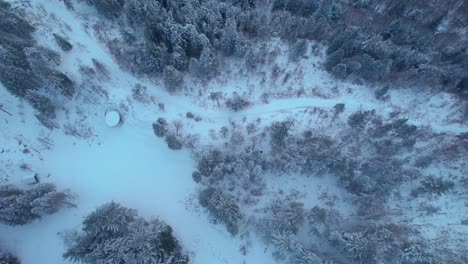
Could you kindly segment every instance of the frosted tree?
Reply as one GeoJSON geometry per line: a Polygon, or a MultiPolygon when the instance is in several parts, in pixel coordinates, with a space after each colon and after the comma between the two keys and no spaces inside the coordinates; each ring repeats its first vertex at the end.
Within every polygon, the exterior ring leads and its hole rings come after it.
{"type": "Polygon", "coordinates": [[[273,229],[280,230],[294,234],[298,232],[305,220],[305,216],[306,216],[303,204],[295,201],[285,202],[278,200],[274,201],[268,209],[271,214],[266,218],[267,222],[273,229]]]}
{"type": "Polygon", "coordinates": [[[36,199],[31,203],[32,208],[31,211],[34,214],[42,216],[56,213],[59,209],[65,205],[70,205],[75,206],[67,201],[69,198],[69,194],[62,192],[51,191],[36,199]]]}
{"type": "Polygon", "coordinates": [[[220,190],[212,187],[210,187],[201,191],[199,195],[199,201],[201,206],[207,209],[210,214],[215,222],[220,222],[226,225],[227,229],[232,235],[236,235],[238,233],[241,219],[242,217],[239,206],[235,200],[230,196],[224,193],[220,190]]]}
{"type": "Polygon", "coordinates": [[[248,108],[249,103],[245,98],[241,97],[238,93],[234,92],[232,98],[228,99],[226,102],[227,107],[231,108],[234,111],[239,111],[245,109],[247,106],[248,108]]]}
{"type": "Polygon", "coordinates": [[[429,176],[423,179],[421,183],[420,191],[427,193],[433,193],[437,195],[440,195],[445,194],[449,192],[454,189],[455,185],[453,181],[449,180],[446,180],[441,177],[429,176]]]}
{"type": "Polygon", "coordinates": [[[164,68],[163,73],[163,79],[166,89],[170,92],[174,92],[177,90],[181,89],[183,85],[183,77],[182,73],[177,70],[174,66],[169,65],[164,68]]]}
{"type": "Polygon", "coordinates": [[[206,44],[204,47],[198,60],[198,73],[202,76],[211,77],[215,72],[216,68],[218,64],[216,53],[210,45],[211,44],[206,44]]]}
{"type": "Polygon", "coordinates": [[[285,146],[286,142],[286,138],[287,138],[289,133],[290,125],[288,122],[284,121],[285,122],[274,122],[271,126],[270,134],[271,140],[270,142],[273,148],[278,150],[285,146]]]}
{"type": "Polygon", "coordinates": [[[307,47],[308,43],[307,41],[303,39],[300,39],[296,41],[296,42],[290,49],[290,51],[289,56],[292,61],[296,61],[303,57],[307,51],[307,47]]]}
{"type": "Polygon", "coordinates": [[[324,264],[323,260],[316,254],[311,250],[305,249],[305,248],[301,246],[297,251],[296,255],[297,255],[295,260],[297,264],[324,264]]]}
{"type": "Polygon", "coordinates": [[[347,122],[350,127],[357,129],[364,129],[366,125],[367,124],[374,113],[373,111],[358,111],[353,113],[348,117],[348,121],[347,122]]]}
{"type": "Polygon", "coordinates": [[[292,232],[284,230],[274,229],[271,234],[271,239],[276,251],[275,254],[281,256],[289,256],[289,263],[304,264],[322,264],[323,262],[321,258],[311,250],[304,247],[297,239],[292,232]]]}
{"type": "Polygon", "coordinates": [[[201,174],[209,177],[215,168],[223,163],[224,157],[223,153],[219,150],[215,149],[209,149],[207,150],[206,150],[202,153],[197,165],[197,169],[201,174]]]}
{"type": "Polygon", "coordinates": [[[0,30],[2,38],[1,39],[2,42],[7,42],[14,41],[14,39],[9,39],[5,37],[10,36],[16,36],[27,42],[25,43],[32,43],[34,38],[30,35],[35,29],[32,25],[19,14],[15,13],[15,11],[12,7],[10,3],[0,0],[0,30]]]}
{"type": "Polygon", "coordinates": [[[235,22],[233,18],[228,18],[227,25],[220,34],[222,34],[217,46],[225,55],[230,56],[234,55],[237,56],[243,56],[245,51],[245,45],[244,40],[237,30],[235,22]]]}
{"type": "Polygon", "coordinates": [[[119,204],[114,202],[110,202],[98,208],[86,217],[83,223],[83,232],[90,233],[100,238],[104,239],[120,235],[126,233],[128,228],[129,223],[133,222],[136,218],[137,214],[136,210],[123,207],[119,204]]]}
{"type": "Polygon", "coordinates": [[[156,136],[159,137],[164,137],[166,133],[166,127],[163,125],[159,123],[156,122],[152,124],[153,130],[156,136]]]}
{"type": "Polygon", "coordinates": [[[142,0],[128,0],[125,5],[125,9],[126,17],[132,26],[137,27],[144,26],[145,24],[152,23],[157,17],[162,15],[162,7],[160,1],[142,0]]]}
{"type": "Polygon", "coordinates": [[[330,240],[331,244],[345,252],[349,253],[354,259],[361,261],[369,260],[370,247],[371,247],[370,241],[365,237],[364,233],[360,232],[350,233],[345,232],[333,231],[330,235],[330,240]]]}
{"type": "Polygon", "coordinates": [[[53,34],[55,40],[58,46],[64,51],[68,51],[72,50],[73,46],[72,44],[63,37],[57,34],[53,34]]]}
{"type": "Polygon", "coordinates": [[[426,246],[416,242],[417,243],[411,243],[405,247],[402,251],[400,256],[401,258],[401,263],[408,264],[428,264],[439,263],[437,260],[433,255],[429,253],[426,246]]]}
{"type": "Polygon", "coordinates": [[[0,248],[0,264],[19,264],[21,263],[19,259],[11,253],[0,248]]]}
{"type": "Polygon", "coordinates": [[[178,150],[182,149],[183,146],[181,141],[178,136],[177,136],[173,134],[168,134],[167,136],[166,134],[166,139],[165,139],[167,144],[170,149],[174,150],[178,150]]]}
{"type": "Polygon", "coordinates": [[[24,51],[26,47],[30,47],[36,45],[31,35],[31,34],[35,29],[29,22],[23,19],[20,14],[13,11],[10,4],[0,0],[0,37],[0,69],[0,80],[11,93],[17,96],[24,97],[28,90],[36,89],[40,82],[36,75],[32,71],[24,51]]]}
{"type": "Polygon", "coordinates": [[[88,3],[94,5],[97,11],[101,14],[108,18],[113,19],[117,19],[121,14],[122,13],[125,2],[124,0],[87,0],[88,3]]]}
{"type": "Polygon", "coordinates": [[[326,60],[324,65],[326,70],[330,71],[337,65],[345,58],[345,53],[343,49],[338,49],[338,50],[329,55],[326,60]]]}
{"type": "Polygon", "coordinates": [[[222,93],[220,92],[211,92],[209,96],[210,99],[214,101],[216,101],[218,107],[220,107],[219,99],[222,98],[222,93]]]}
{"type": "Polygon", "coordinates": [[[279,253],[284,252],[290,252],[294,250],[294,249],[298,247],[298,243],[294,237],[294,234],[290,231],[282,229],[273,229],[271,235],[271,239],[275,247],[275,250],[279,252],[279,253]]]}
{"type": "Polygon", "coordinates": [[[126,208],[117,203],[111,202],[100,207],[86,217],[83,223],[82,231],[68,236],[66,242],[67,250],[63,258],[73,261],[92,264],[103,263],[123,263],[156,264],[179,264],[188,263],[188,257],[183,254],[177,240],[173,237],[171,227],[159,220],[155,219],[148,221],[137,216],[137,212],[132,209],[126,208]]]}
{"type": "Polygon", "coordinates": [[[180,250],[177,240],[173,237],[171,228],[167,225],[158,220],[146,221],[142,219],[138,219],[129,225],[129,232],[126,236],[117,238],[106,246],[110,250],[106,252],[107,256],[103,261],[110,263],[164,263],[188,263],[188,258],[179,254],[177,250],[180,250]]]}
{"type": "Polygon", "coordinates": [[[348,75],[349,74],[348,71],[347,65],[343,63],[339,63],[331,69],[331,73],[336,77],[341,79],[345,79],[348,75]]]}
{"type": "Polygon", "coordinates": [[[23,190],[11,185],[0,186],[0,222],[11,225],[21,225],[26,224],[34,220],[46,215],[55,213],[61,208],[68,205],[74,205],[70,203],[71,199],[71,195],[67,192],[58,192],[55,185],[50,183],[43,184],[39,184],[32,188],[23,190]]]}

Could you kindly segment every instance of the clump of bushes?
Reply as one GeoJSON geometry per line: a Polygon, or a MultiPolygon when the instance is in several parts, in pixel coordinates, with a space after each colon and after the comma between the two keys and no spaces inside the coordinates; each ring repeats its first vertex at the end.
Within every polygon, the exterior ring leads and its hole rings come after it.
{"type": "Polygon", "coordinates": [[[150,102],[150,97],[147,92],[147,87],[143,85],[139,84],[136,84],[132,89],[132,95],[133,99],[137,100],[137,101],[142,103],[146,103],[150,102]]]}
{"type": "Polygon", "coordinates": [[[158,122],[153,123],[152,128],[153,126],[153,130],[156,136],[160,137],[164,137],[166,134],[168,124],[166,120],[164,118],[160,118],[156,121],[158,122]]]}
{"type": "Polygon", "coordinates": [[[172,134],[168,135],[166,135],[166,139],[165,139],[167,144],[170,149],[174,150],[178,150],[182,149],[183,146],[181,141],[176,135],[172,134]]]}
{"type": "Polygon", "coordinates": [[[240,111],[248,107],[250,103],[244,98],[243,98],[236,93],[235,93],[232,98],[228,99],[226,102],[226,106],[234,111],[240,111]]]}

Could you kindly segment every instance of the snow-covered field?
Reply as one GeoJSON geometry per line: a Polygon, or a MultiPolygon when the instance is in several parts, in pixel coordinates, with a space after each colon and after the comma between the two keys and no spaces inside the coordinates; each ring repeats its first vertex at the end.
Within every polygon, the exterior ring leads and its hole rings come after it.
{"type": "MultiPolygon", "coordinates": [[[[51,32],[62,32],[76,48],[68,53],[62,53],[63,62],[60,67],[78,83],[83,83],[76,99],[60,112],[56,121],[61,127],[50,131],[37,121],[30,106],[9,94],[4,87],[0,86],[0,107],[7,112],[0,112],[0,183],[20,184],[21,178],[37,171],[42,182],[54,182],[61,189],[70,189],[76,196],[77,207],[71,207],[27,225],[14,227],[0,225],[0,244],[18,255],[24,264],[43,263],[51,264],[68,263],[61,258],[65,249],[60,234],[68,230],[79,227],[83,218],[98,206],[112,200],[137,210],[145,217],[159,217],[173,227],[175,235],[189,254],[192,263],[276,263],[269,248],[253,234],[246,237],[233,237],[220,225],[213,224],[195,200],[198,188],[191,175],[196,165],[188,149],[171,151],[164,141],[154,135],[151,125],[158,117],[165,117],[169,122],[182,122],[181,135],[198,135],[197,145],[215,144],[217,131],[231,123],[245,124],[261,119],[259,127],[266,127],[273,121],[280,121],[290,118],[296,120],[296,129],[309,128],[333,132],[331,120],[334,105],[341,103],[347,105],[341,119],[358,110],[375,110],[383,116],[398,110],[415,125],[431,128],[436,133],[457,133],[468,132],[468,128],[458,108],[459,104],[453,96],[446,94],[422,94],[409,89],[391,90],[386,101],[375,100],[372,90],[365,86],[335,81],[319,67],[321,55],[316,56],[309,52],[309,58],[287,67],[286,46],[276,41],[274,47],[281,53],[276,62],[286,71],[272,81],[270,65],[258,71],[265,73],[266,79],[242,71],[234,72],[241,63],[233,61],[230,66],[226,65],[226,72],[207,84],[193,81],[185,95],[173,96],[168,94],[162,86],[149,80],[140,79],[120,69],[93,30],[95,18],[76,15],[96,13],[84,4],[74,12],[67,10],[60,1],[34,0],[28,14],[39,30],[34,35],[41,45],[51,46],[51,32]],[[209,92],[221,90],[228,97],[235,91],[249,98],[250,104],[244,111],[233,112],[209,99],[209,92]],[[78,74],[80,65],[91,65],[94,57],[108,68],[109,75],[96,80],[87,80],[78,74]],[[122,113],[123,121],[118,127],[108,127],[105,123],[105,111],[117,109],[122,113]],[[147,87],[149,102],[139,102],[132,97],[132,89],[137,83],[147,87]],[[201,121],[188,120],[185,116],[188,111],[201,117],[201,121]],[[265,87],[270,85],[268,102],[261,99],[265,87]],[[99,95],[90,84],[101,87],[107,93],[99,95]],[[250,245],[245,255],[239,248],[246,244],[250,245]],[[287,73],[291,76],[287,82],[281,82],[287,73]],[[303,88],[311,93],[297,93],[303,88]],[[164,103],[164,110],[157,106],[164,103]]],[[[342,212],[354,213],[346,196],[341,197],[338,184],[330,178],[310,178],[306,180],[296,177],[276,179],[271,177],[264,200],[274,199],[279,192],[295,190],[303,194],[303,202],[309,207],[319,204],[322,193],[335,194],[338,200],[336,206],[342,212]],[[313,195],[305,195],[308,190],[314,190],[313,195]]],[[[445,209],[435,216],[409,217],[405,215],[400,219],[411,224],[430,225],[432,221],[438,223],[427,236],[439,238],[441,232],[452,232],[461,244],[466,243],[468,227],[457,222],[467,217],[466,201],[450,201],[451,195],[445,200],[440,199],[435,202],[445,209]]],[[[466,162],[459,166],[466,174],[466,162]]],[[[406,211],[414,210],[409,202],[406,211]]]]}

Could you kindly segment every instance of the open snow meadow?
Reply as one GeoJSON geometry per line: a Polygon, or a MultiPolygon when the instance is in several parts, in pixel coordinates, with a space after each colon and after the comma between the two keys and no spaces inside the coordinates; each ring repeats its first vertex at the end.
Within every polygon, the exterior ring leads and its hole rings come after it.
{"type": "Polygon", "coordinates": [[[468,263],[468,2],[461,0],[439,1],[337,0],[331,1],[297,0],[0,0],[0,264],[60,264],[65,263],[160,264],[332,264],[403,264],[468,263]]]}

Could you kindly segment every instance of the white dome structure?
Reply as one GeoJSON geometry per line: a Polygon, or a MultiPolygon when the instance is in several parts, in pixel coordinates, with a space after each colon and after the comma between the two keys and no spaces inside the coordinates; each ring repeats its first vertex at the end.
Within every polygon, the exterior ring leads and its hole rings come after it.
{"type": "Polygon", "coordinates": [[[107,126],[111,127],[115,127],[120,123],[121,119],[120,113],[118,111],[112,110],[111,111],[107,111],[105,117],[105,121],[107,126]]]}

